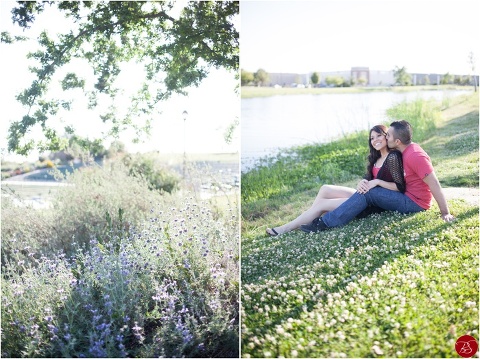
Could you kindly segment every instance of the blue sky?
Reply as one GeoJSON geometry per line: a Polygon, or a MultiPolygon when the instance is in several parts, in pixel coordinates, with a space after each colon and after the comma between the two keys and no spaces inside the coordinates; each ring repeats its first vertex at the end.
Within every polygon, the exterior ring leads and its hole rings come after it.
{"type": "Polygon", "coordinates": [[[265,1],[247,1],[241,1],[241,68],[253,72],[261,68],[269,72],[282,72],[305,73],[316,71],[350,70],[353,66],[365,66],[375,70],[392,70],[395,66],[404,67],[410,72],[469,74],[468,54],[471,50],[476,54],[478,71],[479,46],[478,15],[480,11],[480,1],[451,0],[447,1],[423,0],[369,0],[265,1]]]}

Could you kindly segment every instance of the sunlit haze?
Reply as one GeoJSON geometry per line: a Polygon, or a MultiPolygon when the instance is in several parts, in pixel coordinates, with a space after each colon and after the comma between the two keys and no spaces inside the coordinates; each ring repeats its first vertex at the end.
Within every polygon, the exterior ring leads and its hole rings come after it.
{"type": "Polygon", "coordinates": [[[253,72],[261,68],[268,72],[307,73],[315,71],[347,71],[356,66],[364,66],[374,70],[393,70],[395,66],[404,67],[410,72],[471,75],[471,67],[467,57],[472,50],[476,54],[478,71],[479,44],[478,17],[480,10],[480,2],[456,0],[442,1],[425,0],[407,1],[386,0],[378,1],[347,1],[343,0],[323,1],[241,1],[241,68],[253,72]]]}

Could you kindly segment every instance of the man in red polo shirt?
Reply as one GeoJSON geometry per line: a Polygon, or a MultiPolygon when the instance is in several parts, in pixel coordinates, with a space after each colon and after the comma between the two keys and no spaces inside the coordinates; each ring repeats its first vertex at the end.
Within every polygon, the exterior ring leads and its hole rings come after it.
{"type": "Polygon", "coordinates": [[[453,217],[450,212],[439,182],[435,174],[433,166],[428,155],[418,144],[411,142],[412,132],[411,125],[406,121],[396,121],[391,124],[386,136],[388,147],[397,149],[402,152],[402,156],[405,175],[406,190],[405,195],[424,209],[430,209],[432,201],[432,194],[435,199],[440,209],[442,218],[446,221],[451,221],[453,217]]]}

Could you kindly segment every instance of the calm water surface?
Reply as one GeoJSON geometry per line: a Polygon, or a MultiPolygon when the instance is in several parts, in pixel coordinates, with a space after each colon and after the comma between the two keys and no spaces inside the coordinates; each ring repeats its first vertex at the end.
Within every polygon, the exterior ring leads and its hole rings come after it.
{"type": "Polygon", "coordinates": [[[263,157],[276,154],[280,149],[301,145],[315,143],[325,143],[343,135],[361,130],[367,130],[377,124],[388,124],[390,120],[386,116],[386,110],[395,104],[406,100],[410,101],[420,98],[441,100],[468,93],[467,91],[448,90],[450,91],[426,91],[399,93],[389,92],[375,92],[369,93],[275,96],[269,97],[246,99],[241,99],[241,151],[242,171],[246,171],[253,166],[257,160],[263,157]]]}

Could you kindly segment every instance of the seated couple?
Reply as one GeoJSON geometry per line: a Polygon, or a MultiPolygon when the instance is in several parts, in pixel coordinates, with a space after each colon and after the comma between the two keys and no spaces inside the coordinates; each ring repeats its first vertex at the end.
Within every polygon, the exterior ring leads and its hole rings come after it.
{"type": "Polygon", "coordinates": [[[274,236],[288,232],[298,228],[305,232],[316,232],[344,225],[371,208],[376,208],[383,210],[397,211],[401,213],[413,213],[429,209],[432,203],[432,197],[436,200],[441,212],[442,219],[449,222],[455,219],[450,212],[439,182],[435,174],[430,158],[418,144],[412,142],[412,126],[406,121],[394,121],[388,129],[382,125],[374,126],[370,131],[369,145],[370,151],[368,158],[367,174],[364,179],[359,182],[356,190],[346,187],[327,185],[321,187],[311,207],[295,219],[281,226],[267,229],[267,234],[274,236]]]}

